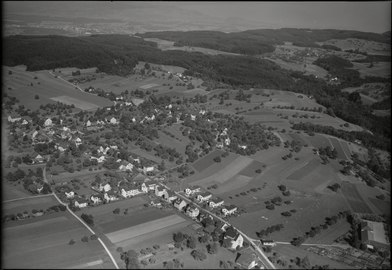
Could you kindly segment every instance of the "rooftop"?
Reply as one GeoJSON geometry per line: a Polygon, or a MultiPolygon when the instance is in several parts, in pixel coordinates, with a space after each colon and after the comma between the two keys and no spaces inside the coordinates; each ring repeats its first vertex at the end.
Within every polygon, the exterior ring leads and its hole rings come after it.
{"type": "Polygon", "coordinates": [[[373,241],[384,244],[389,244],[389,243],[386,237],[384,227],[382,222],[376,222],[364,220],[361,223],[361,237],[362,241],[373,241]]]}

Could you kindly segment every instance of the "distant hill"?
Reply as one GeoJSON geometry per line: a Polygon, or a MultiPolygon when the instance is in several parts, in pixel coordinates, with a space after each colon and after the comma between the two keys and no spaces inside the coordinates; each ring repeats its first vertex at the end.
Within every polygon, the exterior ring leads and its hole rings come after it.
{"type": "Polygon", "coordinates": [[[385,36],[386,36],[390,38],[391,36],[391,31],[387,31],[381,34],[385,36]]]}
{"type": "Polygon", "coordinates": [[[229,52],[251,55],[263,54],[274,50],[274,45],[284,44],[284,42],[292,42],[294,45],[306,47],[320,47],[316,42],[326,41],[330,39],[339,39],[354,38],[390,44],[390,36],[374,33],[356,31],[325,29],[321,30],[286,28],[281,29],[270,29],[250,30],[239,32],[226,33],[215,31],[186,31],[188,32],[176,31],[148,32],[136,35],[147,38],[158,38],[175,42],[176,46],[190,46],[201,47],[229,52]]]}

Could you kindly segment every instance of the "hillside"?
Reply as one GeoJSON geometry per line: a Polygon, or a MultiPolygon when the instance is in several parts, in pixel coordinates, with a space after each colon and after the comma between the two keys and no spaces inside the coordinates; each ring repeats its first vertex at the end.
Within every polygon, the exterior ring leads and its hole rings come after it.
{"type": "Polygon", "coordinates": [[[315,42],[321,42],[333,39],[339,39],[354,38],[390,44],[390,36],[380,34],[354,31],[334,30],[330,29],[320,30],[301,29],[287,28],[280,29],[271,29],[249,30],[241,32],[226,33],[215,31],[186,31],[188,32],[176,31],[148,32],[136,35],[146,38],[158,38],[166,40],[174,41],[177,46],[193,46],[202,47],[234,53],[240,53],[250,55],[257,55],[274,51],[274,45],[281,45],[285,42],[292,42],[293,45],[305,47],[321,47],[315,42]]]}

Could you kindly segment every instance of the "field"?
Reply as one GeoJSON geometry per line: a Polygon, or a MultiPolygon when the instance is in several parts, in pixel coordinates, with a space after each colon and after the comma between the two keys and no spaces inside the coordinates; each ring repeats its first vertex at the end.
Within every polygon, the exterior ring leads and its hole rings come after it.
{"type": "Polygon", "coordinates": [[[34,209],[39,210],[46,210],[48,207],[59,204],[57,200],[51,195],[47,195],[49,196],[42,197],[38,197],[36,198],[32,196],[31,198],[9,202],[3,202],[3,210],[5,214],[14,214],[21,213],[25,211],[32,212],[30,211],[34,209]]]}
{"type": "Polygon", "coordinates": [[[3,240],[4,246],[2,262],[4,268],[75,268],[87,268],[91,266],[102,269],[109,268],[114,268],[114,266],[98,241],[91,240],[86,243],[80,241],[83,236],[90,236],[91,234],[83,225],[67,212],[62,212],[27,220],[11,222],[7,223],[3,230],[3,240]],[[68,244],[71,239],[75,241],[74,245],[68,244]]]}
{"type": "Polygon", "coordinates": [[[82,110],[94,110],[98,108],[99,108],[99,106],[91,103],[74,98],[67,96],[60,96],[51,98],[53,100],[57,102],[57,101],[67,105],[76,105],[74,106],[82,110]]]}
{"type": "Polygon", "coordinates": [[[82,92],[71,85],[58,78],[54,78],[48,71],[27,72],[25,66],[19,66],[15,67],[4,67],[3,72],[7,72],[4,77],[4,85],[8,88],[13,89],[6,92],[10,95],[19,99],[22,104],[33,110],[38,109],[41,104],[54,103],[56,102],[50,98],[65,96],[67,96],[82,102],[87,102],[98,107],[110,106],[113,104],[110,100],[83,92],[82,92]],[[12,75],[8,75],[8,70],[12,71],[12,75]],[[39,99],[34,98],[37,93],[39,95],[39,99]],[[37,76],[37,80],[33,78],[37,76]]]}
{"type": "Polygon", "coordinates": [[[181,134],[179,137],[175,135],[171,132],[172,128],[167,126],[164,130],[169,132],[173,134],[175,137],[173,138],[159,130],[158,133],[159,137],[160,138],[153,141],[168,147],[175,148],[178,153],[183,154],[185,153],[186,146],[189,140],[181,134]]]}
{"type": "Polygon", "coordinates": [[[300,180],[302,179],[313,171],[320,165],[320,161],[317,159],[313,159],[304,166],[293,173],[291,175],[287,176],[287,179],[294,180],[300,180]]]}
{"type": "MultiPolygon", "coordinates": [[[[340,159],[349,159],[350,157],[349,150],[347,155],[346,152],[349,149],[344,150],[341,144],[346,144],[346,143],[339,140],[335,138],[331,137],[329,137],[329,139],[335,149],[336,149],[337,153],[337,157],[340,159]]],[[[348,148],[347,145],[346,148],[348,148]]]]}
{"type": "Polygon", "coordinates": [[[390,55],[391,53],[391,48],[389,44],[372,41],[365,40],[361,39],[351,38],[347,38],[349,39],[334,39],[328,40],[324,42],[319,42],[319,44],[326,44],[333,45],[340,48],[343,50],[353,49],[351,50],[359,49],[359,50],[367,52],[369,54],[386,55],[390,55]]]}
{"type": "Polygon", "coordinates": [[[3,180],[2,187],[2,198],[3,202],[9,200],[17,199],[20,198],[31,196],[31,195],[28,191],[24,190],[24,188],[17,184],[18,185],[13,185],[4,181],[3,180]]]}
{"type": "Polygon", "coordinates": [[[343,194],[350,206],[353,212],[366,213],[372,213],[372,211],[366,203],[364,202],[362,197],[358,191],[356,185],[349,183],[343,182],[341,186],[343,187],[341,189],[343,194]]]}
{"type": "Polygon", "coordinates": [[[222,155],[223,153],[223,152],[219,150],[216,150],[199,159],[195,162],[192,164],[193,168],[199,172],[200,172],[206,169],[215,163],[215,161],[213,161],[214,158],[222,155]]]}
{"type": "Polygon", "coordinates": [[[326,230],[322,230],[320,234],[318,234],[312,238],[308,238],[305,242],[305,243],[318,244],[333,244],[336,239],[349,231],[351,227],[350,223],[347,220],[343,219],[342,220],[338,220],[336,224],[329,226],[326,230]]]}
{"type": "Polygon", "coordinates": [[[370,76],[390,78],[391,74],[391,68],[390,66],[391,62],[377,62],[373,63],[373,67],[369,68],[369,63],[361,63],[353,62],[354,67],[352,69],[359,71],[360,75],[360,77],[365,78],[366,76],[370,76]]]}
{"type": "Polygon", "coordinates": [[[322,148],[329,146],[331,147],[331,143],[329,142],[327,138],[322,135],[318,134],[313,135],[315,136],[310,136],[306,138],[312,143],[313,147],[317,148],[324,147],[322,148]]]}

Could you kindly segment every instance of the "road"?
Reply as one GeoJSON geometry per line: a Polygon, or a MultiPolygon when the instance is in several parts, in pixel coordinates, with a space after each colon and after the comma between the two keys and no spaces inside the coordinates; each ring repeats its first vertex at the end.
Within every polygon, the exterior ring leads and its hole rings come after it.
{"type": "MultiPolygon", "coordinates": [[[[329,247],[336,247],[345,248],[350,247],[349,245],[339,244],[315,244],[317,243],[313,244],[309,243],[307,244],[301,244],[301,246],[312,246],[329,247]]],[[[291,245],[291,243],[289,242],[275,242],[276,244],[291,245]]]]}
{"type": "MultiPolygon", "coordinates": [[[[80,222],[93,234],[95,235],[96,233],[80,218],[72,211],[71,210],[68,205],[62,202],[55,193],[56,192],[52,191],[51,195],[53,195],[60,204],[64,205],[69,212],[80,222]]],[[[105,250],[112,261],[116,269],[120,269],[117,263],[109,250],[105,244],[99,236],[97,239],[105,250]]],[[[44,167],[43,172],[43,178],[45,182],[49,184],[47,179],[46,176],[46,167],[44,167]]]]}
{"type": "MultiPolygon", "coordinates": [[[[181,194],[178,192],[174,192],[175,194],[185,200],[206,212],[223,222],[228,224],[229,226],[233,226],[243,237],[251,243],[251,245],[256,252],[260,255],[261,255],[261,258],[259,257],[260,260],[264,265],[266,269],[276,269],[274,265],[272,263],[263,252],[254,242],[254,241],[258,241],[249,237],[243,232],[229,223],[225,220],[219,217],[213,213],[207,210],[202,208],[197,204],[192,201],[185,196],[181,194]]],[[[160,185],[164,187],[169,190],[170,190],[170,188],[161,182],[160,185]]]]}

